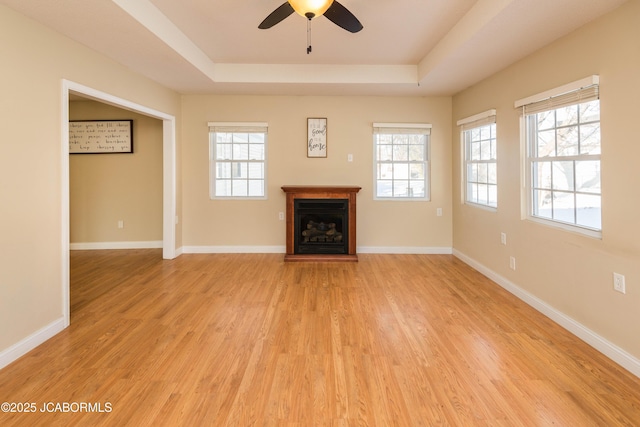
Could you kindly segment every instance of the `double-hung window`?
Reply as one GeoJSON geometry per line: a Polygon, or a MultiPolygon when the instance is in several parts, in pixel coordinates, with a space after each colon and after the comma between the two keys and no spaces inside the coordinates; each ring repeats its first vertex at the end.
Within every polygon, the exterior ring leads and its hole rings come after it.
{"type": "Polygon", "coordinates": [[[593,76],[545,93],[516,102],[516,107],[521,107],[523,112],[523,128],[526,145],[526,177],[528,196],[528,214],[531,218],[551,223],[590,235],[599,236],[601,229],[601,158],[600,110],[598,76],[593,76]]]}
{"type": "Polygon", "coordinates": [[[265,178],[267,143],[267,123],[227,123],[209,122],[210,155],[210,198],[266,198],[265,178]]]}
{"type": "Polygon", "coordinates": [[[496,129],[496,110],[490,110],[461,120],[456,123],[461,127],[464,158],[464,171],[463,171],[465,186],[464,190],[466,203],[492,208],[497,208],[497,162],[496,129]]]}
{"type": "Polygon", "coordinates": [[[374,141],[374,177],[375,199],[396,199],[429,200],[429,143],[431,124],[407,124],[373,123],[374,141]]]}

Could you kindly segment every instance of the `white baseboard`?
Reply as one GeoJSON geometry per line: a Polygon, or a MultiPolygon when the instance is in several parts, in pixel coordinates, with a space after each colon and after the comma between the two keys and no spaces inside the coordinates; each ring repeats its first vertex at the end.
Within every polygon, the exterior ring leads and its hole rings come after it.
{"type": "Polygon", "coordinates": [[[425,254],[452,254],[452,247],[385,247],[363,246],[357,248],[357,253],[368,254],[425,254]]]}
{"type": "Polygon", "coordinates": [[[70,250],[97,250],[120,249],[159,249],[163,248],[163,240],[158,241],[133,241],[111,242],[99,242],[77,243],[70,243],[70,250]]]}
{"type": "Polygon", "coordinates": [[[549,318],[609,358],[613,361],[638,377],[640,377],[640,360],[570,317],[551,306],[547,303],[526,291],[475,260],[460,252],[454,249],[453,255],[495,282],[500,286],[549,318]]]}
{"type": "Polygon", "coordinates": [[[183,246],[181,249],[181,253],[203,254],[210,253],[280,253],[284,254],[287,249],[283,246],[183,246]]]}
{"type": "MultiPolygon", "coordinates": [[[[282,253],[286,253],[286,246],[185,246],[180,249],[180,253],[282,253]]],[[[384,254],[452,254],[452,247],[374,247],[364,246],[357,248],[357,253],[384,254]]]]}
{"type": "Polygon", "coordinates": [[[42,328],[15,344],[0,352],[0,370],[22,356],[60,332],[65,328],[64,323],[64,318],[61,317],[57,320],[42,328]]]}

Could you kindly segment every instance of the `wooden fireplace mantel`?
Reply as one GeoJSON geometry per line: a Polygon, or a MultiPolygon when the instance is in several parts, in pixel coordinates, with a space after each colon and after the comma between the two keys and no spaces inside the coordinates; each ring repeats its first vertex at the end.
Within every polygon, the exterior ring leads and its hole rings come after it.
{"type": "Polygon", "coordinates": [[[286,185],[281,187],[286,194],[286,248],[285,261],[357,261],[356,246],[356,196],[362,187],[356,186],[326,186],[316,185],[312,186],[298,185],[286,185]],[[294,243],[295,226],[294,221],[294,199],[348,199],[348,216],[349,220],[348,229],[348,254],[295,254],[294,243]]]}

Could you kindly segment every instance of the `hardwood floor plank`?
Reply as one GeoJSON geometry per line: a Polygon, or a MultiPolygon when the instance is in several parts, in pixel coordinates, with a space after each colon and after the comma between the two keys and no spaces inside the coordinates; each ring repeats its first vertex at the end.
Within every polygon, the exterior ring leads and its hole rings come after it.
{"type": "Polygon", "coordinates": [[[419,426],[640,425],[640,380],[629,373],[456,258],[446,255],[360,255],[358,263],[285,263],[278,254],[188,254],[173,260],[161,260],[161,250],[73,251],[71,258],[71,326],[0,372],[0,402],[35,402],[38,408],[49,403],[87,402],[111,408],[108,412],[67,411],[26,413],[0,413],[0,425],[175,426],[419,426]]]}

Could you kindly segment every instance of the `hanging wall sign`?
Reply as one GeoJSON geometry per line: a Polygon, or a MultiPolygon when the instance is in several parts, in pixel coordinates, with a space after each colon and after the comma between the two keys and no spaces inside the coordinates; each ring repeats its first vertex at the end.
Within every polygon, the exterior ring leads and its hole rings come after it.
{"type": "Polygon", "coordinates": [[[307,143],[308,152],[307,156],[311,158],[312,157],[322,158],[327,157],[327,118],[308,118],[307,143]]]}
{"type": "Polygon", "coordinates": [[[133,137],[132,120],[102,120],[98,121],[69,121],[69,154],[92,153],[133,153],[133,137]]]}

